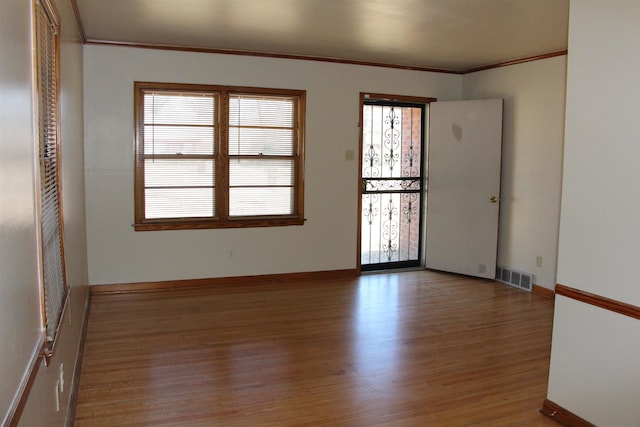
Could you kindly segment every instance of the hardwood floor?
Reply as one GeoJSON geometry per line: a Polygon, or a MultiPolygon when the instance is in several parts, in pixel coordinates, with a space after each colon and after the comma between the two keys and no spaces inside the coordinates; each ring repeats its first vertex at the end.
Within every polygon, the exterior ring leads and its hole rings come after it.
{"type": "Polygon", "coordinates": [[[527,293],[499,283],[426,271],[361,276],[355,279],[227,286],[118,295],[94,295],[92,299],[76,411],[75,426],[279,426],[302,425],[347,426],[557,426],[538,412],[546,395],[553,309],[552,299],[527,293]]]}

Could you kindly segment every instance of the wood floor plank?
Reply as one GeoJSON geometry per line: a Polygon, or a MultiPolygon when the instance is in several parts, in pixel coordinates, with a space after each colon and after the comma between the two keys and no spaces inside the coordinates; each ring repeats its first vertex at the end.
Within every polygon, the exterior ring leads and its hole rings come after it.
{"type": "Polygon", "coordinates": [[[554,301],[494,282],[429,271],[368,275],[357,278],[291,283],[267,283],[139,293],[94,295],[91,304],[74,426],[279,426],[302,425],[384,426],[553,426],[554,422],[537,413],[546,395],[554,301]]]}

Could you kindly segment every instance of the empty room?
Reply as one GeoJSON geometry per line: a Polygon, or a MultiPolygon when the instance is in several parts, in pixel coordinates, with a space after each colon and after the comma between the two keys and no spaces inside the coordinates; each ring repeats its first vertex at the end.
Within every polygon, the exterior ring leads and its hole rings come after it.
{"type": "Polygon", "coordinates": [[[635,0],[426,0],[422,1],[254,0],[10,0],[0,3],[0,414],[3,426],[255,426],[322,425],[351,426],[640,426],[640,296],[634,264],[640,256],[639,131],[635,117],[640,108],[639,68],[640,6],[635,0]]]}

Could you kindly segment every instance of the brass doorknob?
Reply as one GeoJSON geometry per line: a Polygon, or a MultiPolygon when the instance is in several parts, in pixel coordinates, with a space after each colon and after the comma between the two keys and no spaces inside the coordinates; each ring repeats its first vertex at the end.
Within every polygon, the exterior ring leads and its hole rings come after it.
{"type": "Polygon", "coordinates": [[[495,196],[493,196],[488,200],[492,203],[496,203],[498,202],[498,198],[495,196]]]}

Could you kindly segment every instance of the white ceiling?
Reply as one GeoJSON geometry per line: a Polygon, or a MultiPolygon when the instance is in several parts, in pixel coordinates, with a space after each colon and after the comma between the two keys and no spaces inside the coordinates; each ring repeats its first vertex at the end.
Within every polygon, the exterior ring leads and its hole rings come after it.
{"type": "Polygon", "coordinates": [[[265,54],[304,56],[423,68],[432,68],[462,71],[513,60],[561,51],[567,48],[568,0],[71,0],[76,2],[82,26],[88,42],[118,42],[251,52],[265,54]]]}

